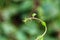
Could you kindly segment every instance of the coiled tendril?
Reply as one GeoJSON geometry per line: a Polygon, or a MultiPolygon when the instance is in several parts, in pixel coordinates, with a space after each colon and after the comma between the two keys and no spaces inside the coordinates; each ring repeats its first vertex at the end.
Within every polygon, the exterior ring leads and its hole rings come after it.
{"type": "Polygon", "coordinates": [[[38,36],[35,40],[44,40],[41,38],[43,38],[47,31],[47,27],[45,22],[43,20],[33,17],[36,16],[35,12],[33,15],[32,13],[32,17],[28,18],[27,18],[24,20],[22,21],[27,22],[29,20],[33,20],[34,19],[40,22],[41,22],[41,23],[45,28],[45,30],[43,34],[38,36]]]}

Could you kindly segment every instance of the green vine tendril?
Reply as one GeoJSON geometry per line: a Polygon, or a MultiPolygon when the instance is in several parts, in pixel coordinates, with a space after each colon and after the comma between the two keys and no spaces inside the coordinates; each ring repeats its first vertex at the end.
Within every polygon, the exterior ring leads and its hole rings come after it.
{"type": "Polygon", "coordinates": [[[38,36],[35,40],[44,40],[41,38],[43,38],[47,31],[47,27],[45,22],[43,20],[33,17],[36,16],[35,12],[33,15],[32,13],[32,17],[28,18],[24,18],[26,19],[22,21],[27,22],[29,20],[33,20],[34,19],[40,21],[38,22],[42,22],[41,23],[45,28],[45,30],[43,34],[38,36]]]}

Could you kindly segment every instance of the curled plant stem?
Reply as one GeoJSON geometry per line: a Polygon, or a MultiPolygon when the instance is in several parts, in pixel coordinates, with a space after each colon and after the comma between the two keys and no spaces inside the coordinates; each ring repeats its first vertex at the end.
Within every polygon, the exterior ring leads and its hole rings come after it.
{"type": "MultiPolygon", "coordinates": [[[[44,24],[45,30],[43,34],[38,36],[35,40],[38,40],[42,38],[42,36],[43,38],[47,31],[47,26],[45,25],[44,24]]],[[[30,17],[29,19],[28,17],[26,21],[36,19],[34,20],[39,20],[37,21],[42,22],[42,20],[34,17],[30,17]]]]}
{"type": "Polygon", "coordinates": [[[43,37],[45,36],[43,35],[45,35],[47,31],[47,27],[45,27],[45,29],[44,33],[36,38],[36,40],[38,40],[43,37]]]}

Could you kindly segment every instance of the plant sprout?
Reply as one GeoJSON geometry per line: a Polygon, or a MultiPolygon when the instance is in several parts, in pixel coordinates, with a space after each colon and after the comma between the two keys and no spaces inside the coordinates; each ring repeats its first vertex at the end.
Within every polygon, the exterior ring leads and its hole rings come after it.
{"type": "Polygon", "coordinates": [[[36,14],[34,13],[33,12],[32,17],[28,18],[24,18],[26,19],[22,21],[27,22],[29,20],[33,20],[34,19],[40,22],[41,22],[41,23],[45,28],[45,30],[43,34],[38,36],[35,40],[43,40],[43,38],[47,31],[47,27],[45,22],[42,20],[38,18],[35,18],[36,14]]]}

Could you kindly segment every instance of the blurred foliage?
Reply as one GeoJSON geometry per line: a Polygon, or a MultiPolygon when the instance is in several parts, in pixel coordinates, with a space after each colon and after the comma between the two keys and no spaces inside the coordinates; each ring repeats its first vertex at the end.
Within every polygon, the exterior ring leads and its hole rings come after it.
{"type": "Polygon", "coordinates": [[[35,20],[29,21],[26,23],[25,23],[22,21],[26,18],[24,17],[31,17],[32,13],[33,12],[37,14],[38,15],[34,16],[45,21],[47,25],[48,29],[47,33],[43,39],[41,40],[45,39],[43,40],[60,40],[60,0],[37,0],[36,2],[36,0],[0,0],[0,40],[34,40],[38,37],[37,36],[41,35],[44,31],[44,27],[42,27],[43,25],[37,21],[35,20]],[[40,3],[39,6],[37,1],[40,1],[39,2],[40,3]],[[37,4],[35,6],[35,1],[37,4]],[[36,7],[38,8],[35,8],[36,7]]]}

